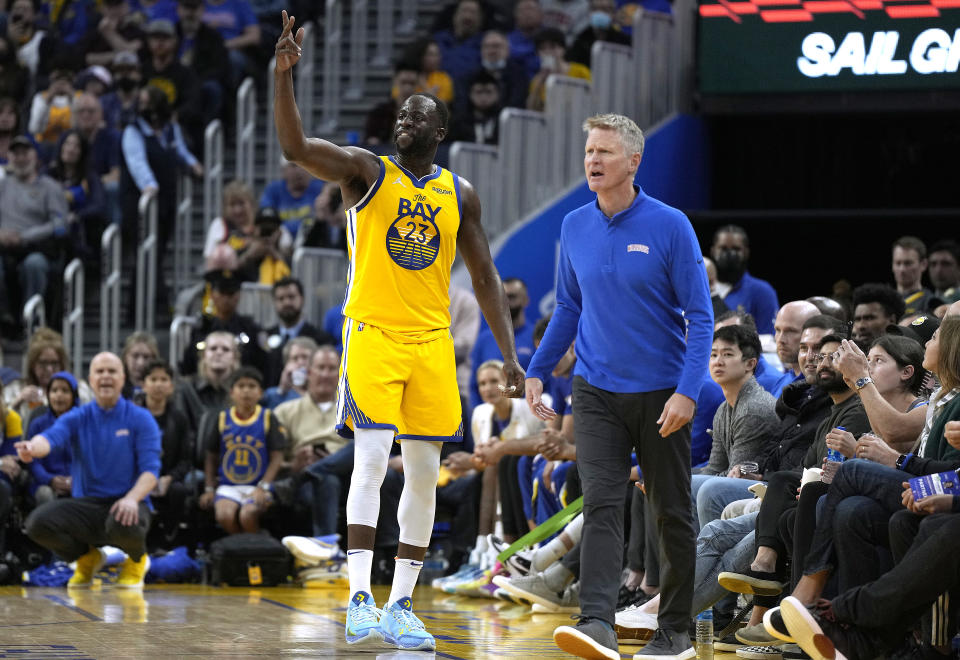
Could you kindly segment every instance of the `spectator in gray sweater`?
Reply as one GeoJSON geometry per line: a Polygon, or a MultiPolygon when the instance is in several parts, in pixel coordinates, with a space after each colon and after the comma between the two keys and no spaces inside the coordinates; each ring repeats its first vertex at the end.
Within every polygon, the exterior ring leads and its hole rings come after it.
{"type": "Polygon", "coordinates": [[[67,202],[59,184],[45,175],[39,174],[36,147],[30,139],[24,136],[16,136],[10,143],[9,175],[0,180],[0,303],[0,332],[18,334],[19,328],[20,307],[11,306],[10,293],[20,290],[20,306],[36,293],[43,295],[46,290],[50,260],[56,255],[53,238],[64,235],[67,202]]]}
{"type": "MultiPolygon", "coordinates": [[[[708,464],[692,477],[691,489],[695,505],[700,488],[709,480],[725,477],[738,480],[732,483],[730,502],[742,498],[744,489],[753,481],[738,482],[747,474],[757,472],[756,462],[764,452],[764,444],[772,440],[777,433],[778,421],[775,398],[761,387],[753,374],[762,349],[757,332],[741,324],[718,328],[714,335],[709,367],[712,379],[721,387],[725,401],[718,408],[714,416],[712,433],[713,441],[708,464]]],[[[701,528],[711,520],[699,520],[701,528]]]]}

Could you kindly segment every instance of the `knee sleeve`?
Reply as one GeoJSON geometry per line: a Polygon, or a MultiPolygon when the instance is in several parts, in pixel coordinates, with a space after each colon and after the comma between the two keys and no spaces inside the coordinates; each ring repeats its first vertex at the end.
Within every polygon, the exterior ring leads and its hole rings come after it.
{"type": "Polygon", "coordinates": [[[380,488],[386,473],[394,432],[389,429],[357,429],[355,433],[356,439],[354,445],[354,464],[346,509],[348,525],[361,525],[376,528],[379,513],[380,501],[380,488]]]}
{"type": "Polygon", "coordinates": [[[405,481],[399,504],[397,517],[400,530],[399,542],[419,547],[428,547],[432,533],[435,512],[436,488],[439,472],[442,443],[408,440],[403,443],[402,450],[405,481]]]}

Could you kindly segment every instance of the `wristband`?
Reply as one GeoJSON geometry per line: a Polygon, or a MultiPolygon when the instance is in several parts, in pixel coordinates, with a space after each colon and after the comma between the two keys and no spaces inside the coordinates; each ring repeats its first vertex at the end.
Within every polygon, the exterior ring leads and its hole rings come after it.
{"type": "Polygon", "coordinates": [[[267,492],[272,492],[272,485],[270,482],[262,481],[258,483],[257,487],[267,492]]]}

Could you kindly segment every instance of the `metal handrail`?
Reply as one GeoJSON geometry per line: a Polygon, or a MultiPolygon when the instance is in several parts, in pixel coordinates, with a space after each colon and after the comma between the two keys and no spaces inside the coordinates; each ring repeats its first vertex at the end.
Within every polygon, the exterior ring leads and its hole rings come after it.
{"type": "Polygon", "coordinates": [[[346,283],[347,265],[346,254],[339,250],[320,248],[308,248],[300,247],[294,251],[291,268],[293,276],[300,280],[305,290],[303,317],[314,322],[322,321],[321,315],[334,305],[342,302],[346,283]]]}
{"type": "Polygon", "coordinates": [[[352,0],[351,5],[351,11],[349,45],[348,76],[348,85],[343,95],[346,99],[355,101],[363,98],[365,78],[367,41],[369,37],[367,27],[368,5],[367,0],[352,0]]]}
{"type": "Polygon", "coordinates": [[[546,85],[546,101],[545,112],[550,137],[549,142],[552,151],[547,165],[552,172],[552,183],[551,187],[554,192],[562,190],[583,175],[582,164],[584,138],[581,125],[591,112],[592,84],[584,79],[553,75],[548,77],[546,85]]]}
{"type": "Polygon", "coordinates": [[[633,63],[637,76],[636,87],[639,105],[635,118],[641,127],[649,127],[667,116],[678,107],[679,85],[679,77],[677,73],[683,65],[670,61],[676,35],[674,29],[674,18],[669,14],[638,10],[634,16],[633,37],[633,63]]]}
{"type": "Polygon", "coordinates": [[[544,113],[507,107],[501,113],[499,119],[500,162],[509,163],[515,170],[511,173],[504,172],[502,192],[504,199],[501,217],[493,220],[500,222],[498,232],[514,224],[546,198],[548,192],[546,188],[548,178],[546,169],[542,167],[542,145],[548,143],[547,125],[544,113]]]}
{"type": "Polygon", "coordinates": [[[596,103],[593,109],[594,113],[616,113],[632,117],[636,115],[638,105],[637,92],[637,75],[632,75],[634,68],[632,47],[598,40],[591,47],[591,66],[593,97],[596,103]]]}
{"type": "Polygon", "coordinates": [[[64,292],[64,315],[62,329],[62,336],[68,355],[72,356],[72,374],[82,374],[84,340],[84,295],[85,281],[83,264],[80,258],[75,258],[67,266],[63,274],[64,292]]]}
{"type": "Polygon", "coordinates": [[[397,26],[396,30],[398,34],[405,35],[413,34],[416,30],[417,0],[400,0],[401,12],[400,20],[397,26]]]}
{"type": "Polygon", "coordinates": [[[27,337],[32,337],[37,328],[42,327],[46,327],[46,316],[45,303],[42,295],[38,293],[33,295],[25,304],[23,308],[23,323],[27,337]]]}
{"type": "Polygon", "coordinates": [[[267,66],[267,94],[266,101],[267,105],[266,114],[267,123],[265,141],[265,165],[263,170],[266,183],[279,178],[279,167],[280,151],[274,116],[275,106],[275,81],[274,72],[276,65],[276,58],[272,57],[267,66]]]}
{"type": "Polygon", "coordinates": [[[261,327],[269,327],[277,323],[276,311],[273,299],[272,286],[253,282],[242,282],[241,293],[236,312],[250,317],[261,327]]]}
{"type": "Polygon", "coordinates": [[[218,217],[222,217],[222,193],[224,174],[224,135],[223,124],[216,118],[207,125],[204,136],[204,167],[203,190],[203,220],[206,224],[218,217]]]}
{"type": "Polygon", "coordinates": [[[463,142],[454,142],[450,150],[450,169],[470,182],[477,193],[480,200],[482,222],[489,240],[499,233],[502,226],[500,220],[502,213],[501,205],[503,198],[501,191],[502,172],[499,166],[499,150],[496,146],[463,142]]]}
{"type": "MultiPolygon", "coordinates": [[[[316,54],[316,42],[313,23],[308,22],[303,26],[304,34],[301,57],[296,68],[296,95],[301,117],[301,122],[304,133],[308,135],[312,133],[315,102],[314,97],[314,81],[316,54]]],[[[273,121],[272,110],[268,120],[273,121]]]]}
{"type": "Polygon", "coordinates": [[[338,126],[341,101],[342,45],[343,33],[343,8],[340,0],[326,0],[326,8],[324,26],[323,53],[323,91],[321,124],[318,128],[319,133],[330,134],[334,133],[338,126]]]}
{"type": "Polygon", "coordinates": [[[256,91],[253,77],[248,77],[241,84],[237,91],[236,98],[236,162],[235,179],[249,184],[253,183],[256,130],[256,91]]]}
{"type": "Polygon", "coordinates": [[[391,66],[394,44],[394,0],[378,0],[376,16],[376,35],[377,47],[374,56],[370,62],[370,66],[378,68],[385,68],[391,66]]]}
{"type": "Polygon", "coordinates": [[[193,328],[199,326],[199,319],[192,316],[176,316],[171,323],[169,337],[169,363],[175,370],[180,362],[184,347],[189,341],[193,328]]]}
{"type": "Polygon", "coordinates": [[[174,290],[178,291],[185,287],[193,279],[192,260],[193,226],[193,179],[188,173],[180,177],[176,215],[174,246],[174,290]]]}
{"type": "Polygon", "coordinates": [[[140,239],[137,250],[135,305],[135,326],[138,331],[154,332],[155,324],[155,307],[157,284],[157,221],[157,191],[141,193],[138,205],[139,233],[140,239]]]}
{"type": "Polygon", "coordinates": [[[100,344],[102,350],[119,353],[120,345],[119,337],[120,319],[121,269],[122,252],[120,230],[120,226],[112,223],[103,233],[101,243],[101,266],[102,276],[100,288],[100,344]]]}

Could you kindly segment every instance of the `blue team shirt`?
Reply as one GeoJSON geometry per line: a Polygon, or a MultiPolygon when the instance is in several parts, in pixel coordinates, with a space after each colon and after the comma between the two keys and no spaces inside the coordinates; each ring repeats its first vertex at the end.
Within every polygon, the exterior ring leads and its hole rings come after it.
{"type": "Polygon", "coordinates": [[[214,449],[208,445],[207,450],[219,451],[219,483],[227,485],[255,485],[263,478],[270,461],[270,452],[283,449],[284,442],[272,419],[268,420],[269,410],[258,405],[253,415],[247,420],[238,420],[233,407],[220,413],[218,430],[219,448],[214,449]]]}
{"type": "Polygon", "coordinates": [[[54,424],[41,435],[51,444],[51,450],[69,447],[73,458],[71,466],[72,492],[74,497],[118,498],[124,496],[133,486],[142,473],[147,472],[159,477],[162,446],[160,430],[149,411],[121,398],[113,408],[104,410],[94,401],[73,409],[60,416],[54,424]]]}
{"type": "Polygon", "coordinates": [[[271,207],[275,209],[284,225],[293,237],[297,236],[301,223],[313,215],[313,203],[324,187],[324,183],[317,179],[313,179],[302,196],[295,197],[290,193],[283,180],[274,181],[268,184],[262,194],[260,201],[260,208],[271,207]]]}
{"type": "Polygon", "coordinates": [[[225,41],[241,35],[246,27],[257,23],[256,17],[248,0],[227,0],[216,4],[207,0],[204,5],[204,13],[202,19],[204,23],[218,31],[225,41]]]}
{"type": "Polygon", "coordinates": [[[639,186],[635,186],[636,196],[631,206],[608,219],[595,201],[569,213],[562,223],[555,312],[537,351],[527,370],[527,376],[545,379],[575,338],[577,359],[574,373],[584,378],[592,386],[612,392],[647,392],[672,388],[696,401],[708,365],[713,333],[712,303],[699,244],[690,222],[682,212],[646,195],[639,186]]]}
{"type": "Polygon", "coordinates": [[[775,318],[779,308],[777,295],[773,287],[766,281],[756,278],[745,272],[740,281],[732,287],[723,300],[729,309],[734,310],[741,309],[753,315],[759,334],[774,334],[774,328],[775,318]]]}

